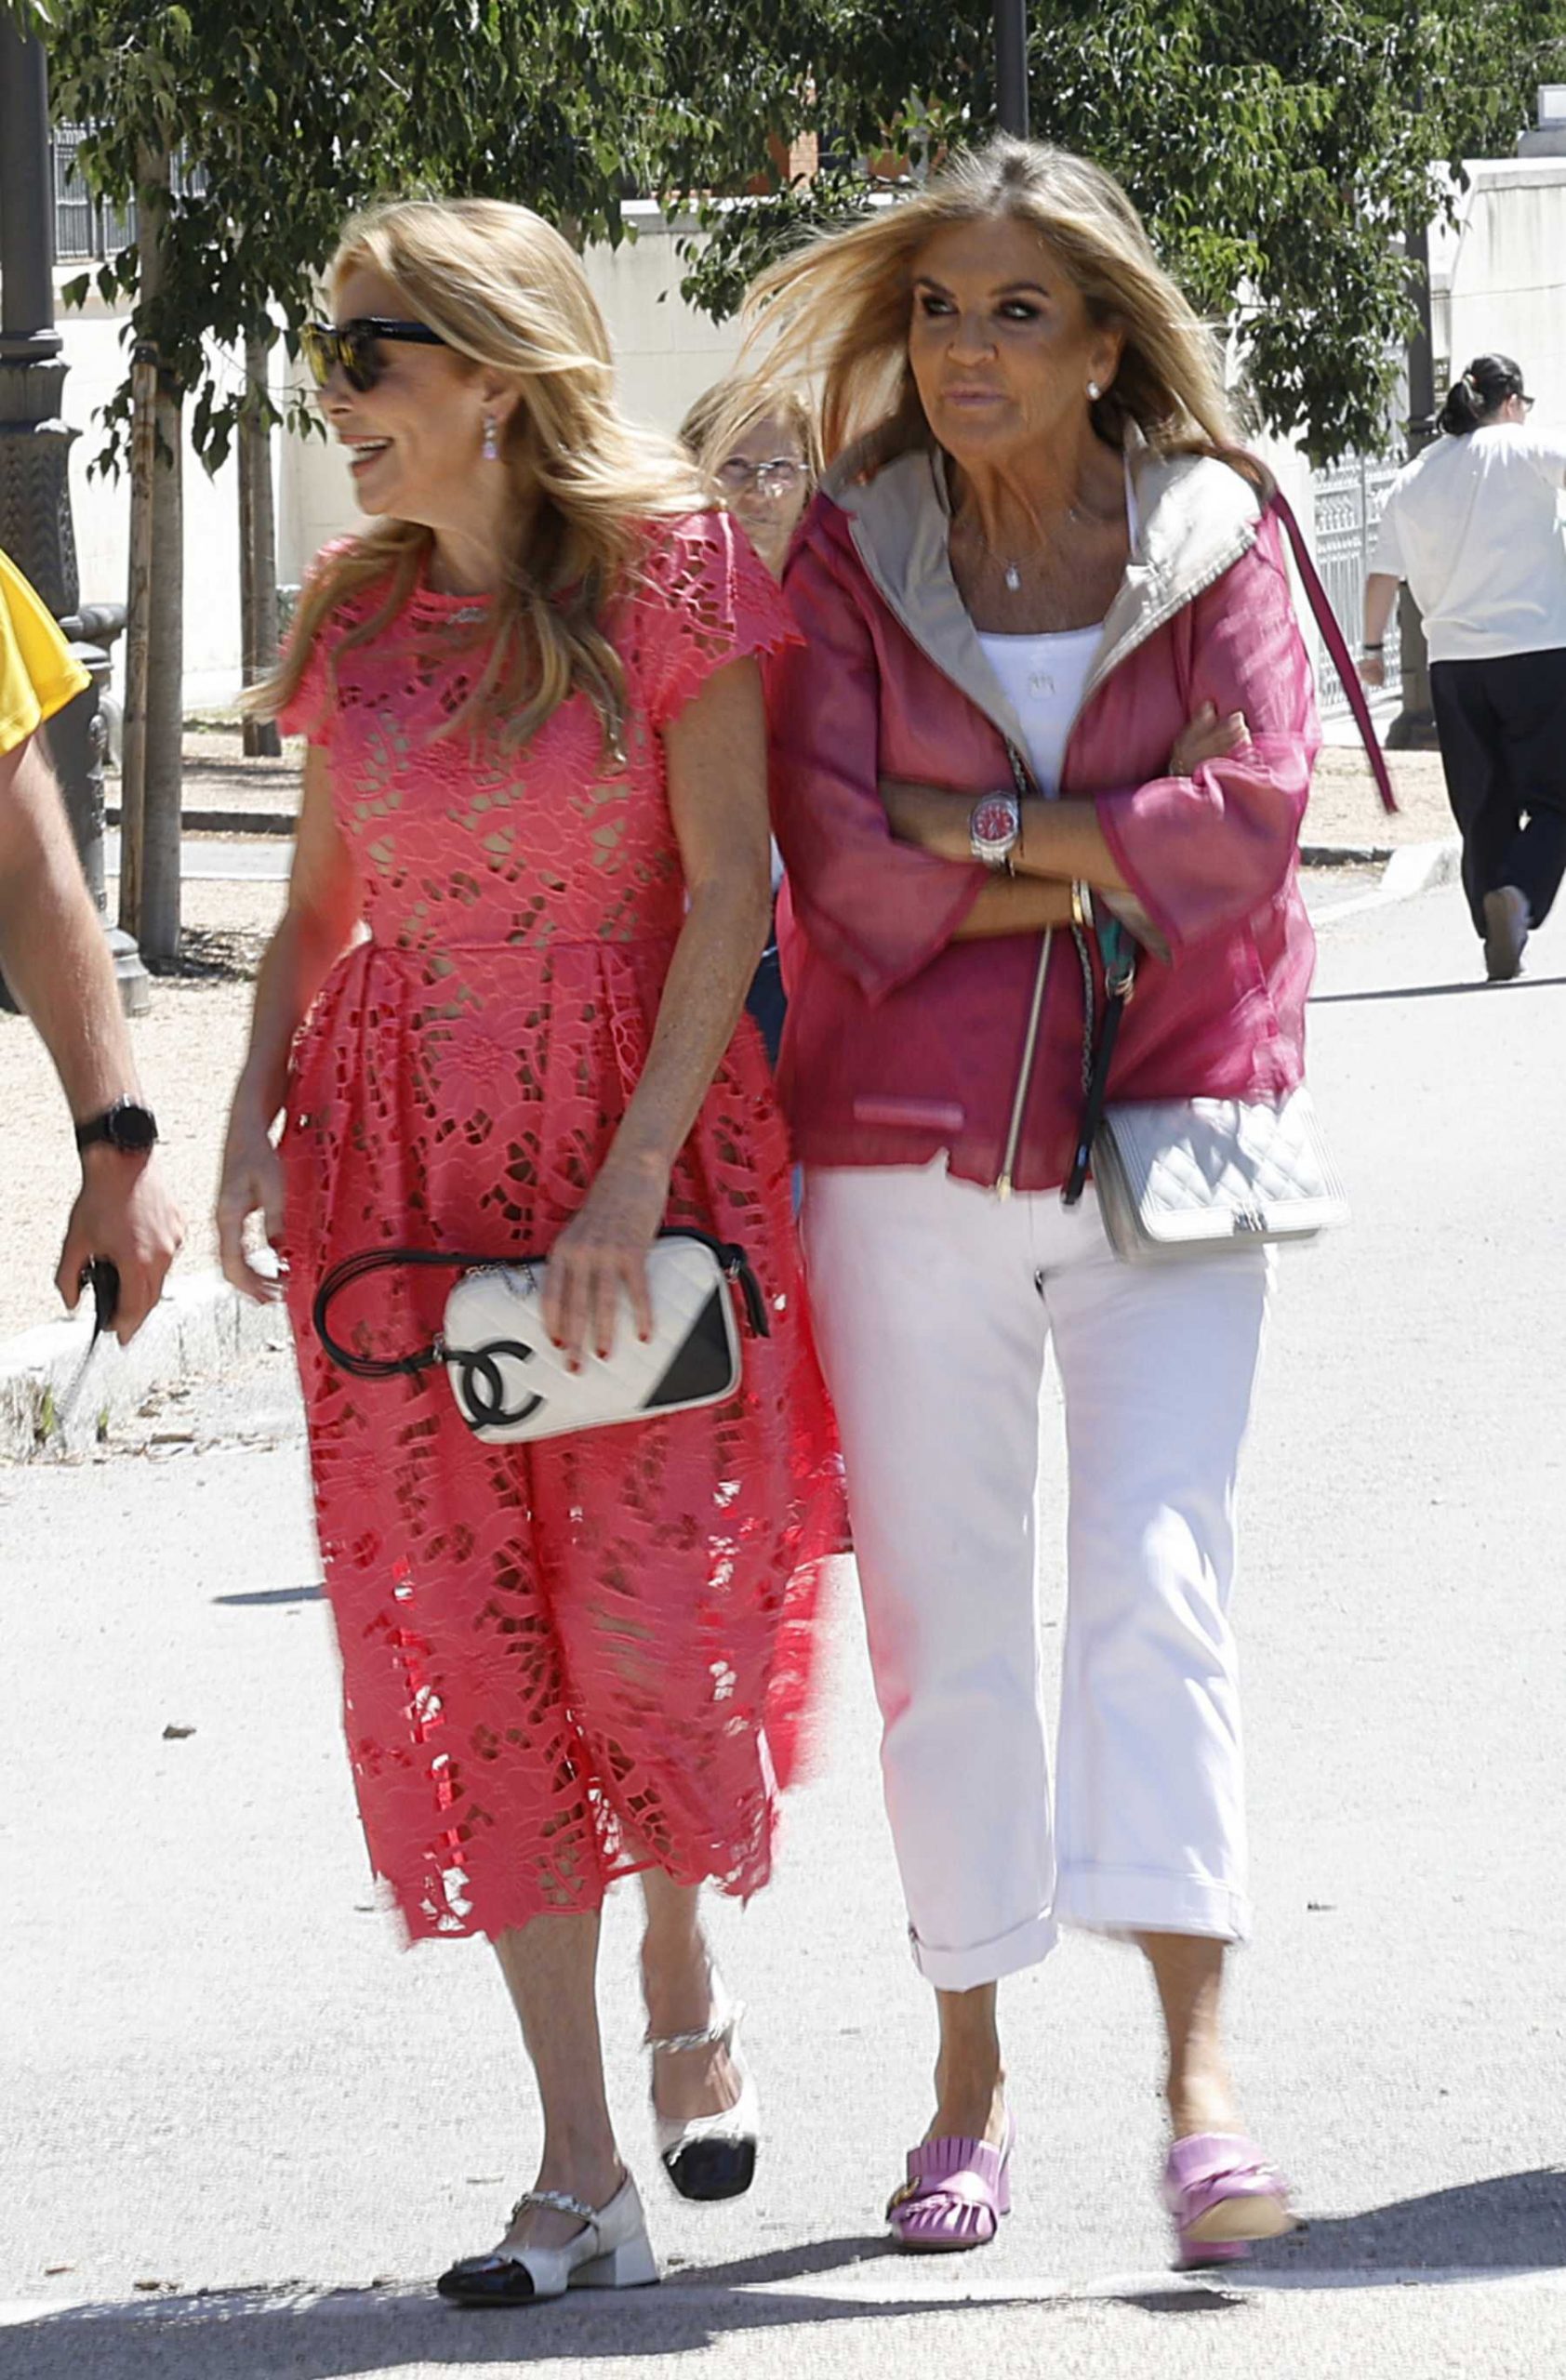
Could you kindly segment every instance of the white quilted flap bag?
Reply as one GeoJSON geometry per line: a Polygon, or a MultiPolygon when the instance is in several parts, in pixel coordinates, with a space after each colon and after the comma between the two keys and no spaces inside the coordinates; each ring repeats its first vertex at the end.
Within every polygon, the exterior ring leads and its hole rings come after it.
{"type": "Polygon", "coordinates": [[[487,1443],[518,1443],[654,1418],[722,1402],[735,1395],[741,1379],[741,1347],[730,1282],[742,1289],[750,1329],[758,1336],[769,1335],[763,1293],[740,1249],[695,1231],[670,1230],[657,1236],[647,1254],[647,1276],[655,1325],[648,1342],[639,1340],[629,1298],[623,1289],[610,1355],[603,1359],[586,1348],[574,1374],[544,1327],[542,1306],[548,1260],[531,1257],[507,1262],[400,1249],[367,1251],[333,1268],[322,1283],[314,1303],[314,1325],[328,1356],[357,1378],[385,1379],[444,1366],[459,1412],[473,1435],[487,1443]],[[401,1357],[374,1356],[363,1343],[348,1347],[329,1333],[326,1316],[336,1296],[371,1273],[404,1267],[459,1269],[460,1276],[447,1296],[441,1332],[431,1346],[401,1357]]]}
{"type": "Polygon", "coordinates": [[[1326,1147],[1309,1093],[1302,1087],[1275,1103],[1211,1099],[1117,1103],[1106,1108],[1093,1144],[1093,1168],[1107,1231],[1117,1255],[1132,1263],[1169,1262],[1208,1254],[1232,1245],[1307,1240],[1348,1218],[1347,1201],[1339,1174],[1326,1147]]]}

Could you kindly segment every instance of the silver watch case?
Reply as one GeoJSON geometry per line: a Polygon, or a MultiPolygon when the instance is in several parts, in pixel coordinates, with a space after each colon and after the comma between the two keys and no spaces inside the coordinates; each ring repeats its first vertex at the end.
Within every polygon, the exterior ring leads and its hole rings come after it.
{"type": "Polygon", "coordinates": [[[1009,791],[989,792],[975,804],[970,815],[970,849],[973,858],[995,871],[1009,871],[1021,834],[1021,806],[1016,793],[1009,791]]]}

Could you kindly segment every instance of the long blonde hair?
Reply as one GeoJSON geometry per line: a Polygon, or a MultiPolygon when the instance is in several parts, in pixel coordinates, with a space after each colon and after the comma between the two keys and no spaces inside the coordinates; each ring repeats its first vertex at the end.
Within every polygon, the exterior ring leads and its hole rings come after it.
{"type": "MultiPolygon", "coordinates": [[[[470,693],[440,732],[491,725],[510,743],[526,742],[575,692],[586,693],[600,716],[607,753],[622,749],[626,697],[623,668],[602,625],[605,606],[632,581],[649,522],[712,508],[701,476],[674,444],[631,424],[617,408],[606,327],[578,259],[563,237],[529,208],[488,199],[385,204],[349,222],[328,272],[332,288],[354,269],[376,272],[393,285],[408,313],[437,331],[458,357],[508,375],[522,391],[502,433],[502,458],[516,522],[501,590],[471,637],[489,652],[470,693]]],[[[371,641],[399,614],[422,577],[434,539],[426,526],[390,519],[372,525],[324,561],[302,592],[287,653],[274,675],[249,698],[258,715],[275,716],[297,693],[323,624],[344,601],[384,584],[384,601],[343,637],[340,650],[371,641]]]]}
{"type": "Polygon", "coordinates": [[[1119,446],[1131,421],[1159,452],[1219,454],[1254,477],[1261,468],[1240,453],[1210,335],[1158,260],[1139,217],[1120,184],[1101,167],[1059,148],[1004,138],[947,165],[922,192],[881,208],[846,230],[823,235],[763,272],[749,291],[745,307],[751,324],[740,362],[758,388],[818,381],[823,450],[829,466],[848,449],[862,445],[867,471],[932,440],[907,356],[914,261],[932,236],[952,225],[1010,217],[1029,224],[1061,256],[1094,323],[1117,328],[1125,340],[1116,379],[1093,406],[1095,427],[1111,443],[1119,446]]]}

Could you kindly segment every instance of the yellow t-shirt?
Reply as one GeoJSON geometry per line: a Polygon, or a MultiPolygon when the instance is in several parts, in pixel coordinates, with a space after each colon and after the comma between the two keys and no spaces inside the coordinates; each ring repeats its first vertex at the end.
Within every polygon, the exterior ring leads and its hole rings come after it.
{"type": "Polygon", "coordinates": [[[90,683],[87,672],[73,659],[63,636],[29,583],[0,549],[0,754],[14,749],[90,683]]]}

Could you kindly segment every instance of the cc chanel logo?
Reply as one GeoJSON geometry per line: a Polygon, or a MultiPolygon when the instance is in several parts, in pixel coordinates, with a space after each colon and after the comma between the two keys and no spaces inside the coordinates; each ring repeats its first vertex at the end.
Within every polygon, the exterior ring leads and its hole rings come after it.
{"type": "Polygon", "coordinates": [[[515,1409],[507,1408],[505,1383],[498,1358],[510,1357],[524,1365],[532,1360],[533,1349],[516,1342],[492,1342],[484,1349],[452,1351],[459,1371],[458,1393],[464,1415],[471,1428],[516,1425],[528,1420],[544,1405],[543,1396],[528,1394],[515,1409]]]}

